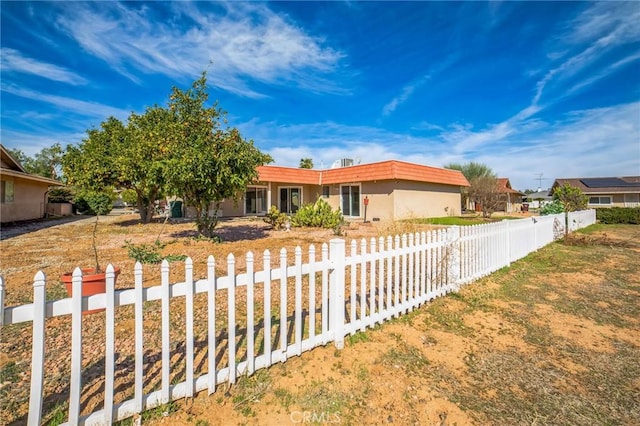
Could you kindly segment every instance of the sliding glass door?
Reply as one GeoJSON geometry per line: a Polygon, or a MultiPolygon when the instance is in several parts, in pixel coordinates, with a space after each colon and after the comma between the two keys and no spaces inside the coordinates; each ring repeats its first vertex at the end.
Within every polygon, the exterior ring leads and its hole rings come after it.
{"type": "Polygon", "coordinates": [[[345,217],[360,217],[360,185],[345,185],[341,187],[341,206],[342,212],[345,217]]]}
{"type": "Polygon", "coordinates": [[[280,195],[280,211],[287,214],[295,214],[301,206],[302,190],[298,187],[282,187],[279,189],[280,195]]]}
{"type": "Polygon", "coordinates": [[[253,215],[266,214],[267,210],[267,189],[264,187],[248,187],[245,194],[245,215],[253,215]]]}

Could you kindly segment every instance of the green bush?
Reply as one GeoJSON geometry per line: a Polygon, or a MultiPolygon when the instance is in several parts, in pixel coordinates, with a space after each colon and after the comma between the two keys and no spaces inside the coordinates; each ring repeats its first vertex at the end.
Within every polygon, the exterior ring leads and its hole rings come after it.
{"type": "Polygon", "coordinates": [[[540,215],[549,215],[562,213],[564,212],[564,208],[562,204],[559,200],[554,200],[550,203],[548,203],[543,206],[540,210],[540,215]]]}
{"type": "Polygon", "coordinates": [[[52,189],[48,191],[48,203],[68,203],[73,200],[75,195],[72,189],[64,187],[58,187],[52,189]]]}
{"type": "Polygon", "coordinates": [[[330,229],[334,229],[342,224],[344,220],[340,210],[332,211],[331,206],[320,197],[316,202],[303,205],[296,213],[291,220],[293,226],[302,227],[318,227],[330,229]]]}
{"type": "Polygon", "coordinates": [[[270,225],[277,230],[283,228],[285,223],[288,219],[287,215],[279,211],[276,206],[272,206],[268,212],[263,220],[270,225]]]}
{"type": "Polygon", "coordinates": [[[84,191],[76,195],[74,202],[76,209],[80,212],[92,215],[107,215],[113,208],[113,198],[112,194],[105,192],[84,191]]]}
{"type": "Polygon", "coordinates": [[[613,207],[611,208],[600,208],[596,209],[596,218],[600,223],[607,224],[640,224],[640,207],[633,208],[613,207]]]}

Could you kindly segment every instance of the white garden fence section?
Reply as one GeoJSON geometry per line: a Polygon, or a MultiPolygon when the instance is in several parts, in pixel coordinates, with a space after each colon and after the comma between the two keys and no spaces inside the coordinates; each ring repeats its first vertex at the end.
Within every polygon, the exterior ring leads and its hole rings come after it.
{"type": "MultiPolygon", "coordinates": [[[[192,396],[203,389],[212,394],[220,383],[234,383],[239,375],[251,375],[255,371],[332,341],[339,350],[343,347],[344,337],[410,311],[433,298],[458,290],[460,286],[502,268],[564,235],[565,219],[562,214],[426,232],[347,243],[340,238],[323,245],[319,254],[310,246],[304,263],[301,247],[295,249],[293,264],[289,264],[288,253],[282,248],[278,258],[272,259],[268,250],[258,263],[250,252],[246,257],[246,271],[237,274],[235,257],[229,255],[226,261],[226,275],[217,277],[214,258],[209,256],[206,279],[194,280],[192,259],[185,260],[185,281],[171,284],[169,265],[166,261],[161,265],[160,285],[143,287],[143,267],[136,263],[134,289],[115,290],[113,267],[107,267],[107,294],[81,297],[82,276],[78,268],[74,273],[72,298],[46,302],[46,278],[43,272],[35,274],[33,304],[4,308],[5,283],[0,277],[0,320],[5,325],[32,322],[31,388],[28,424],[37,425],[42,421],[46,318],[71,315],[71,365],[68,398],[68,424],[109,424],[176,399],[192,396]],[[83,381],[83,310],[105,308],[104,319],[104,365],[102,409],[84,414],[82,407],[83,381]],[[135,353],[130,399],[116,401],[116,312],[128,305],[133,306],[135,353]],[[143,338],[146,307],[151,300],[161,304],[161,347],[156,351],[159,376],[155,389],[149,389],[149,351],[143,338]],[[194,297],[204,297],[207,322],[199,368],[195,368],[196,353],[194,333],[194,297]],[[170,302],[177,298],[184,298],[183,339],[179,342],[171,341],[171,329],[179,326],[171,319],[170,302]],[[178,343],[181,359],[175,362],[171,355],[178,343]],[[225,320],[223,329],[215,328],[221,314],[225,320]],[[185,374],[176,376],[175,369],[179,369],[185,374]],[[221,299],[227,311],[221,313],[221,299]]],[[[574,212],[569,218],[570,230],[595,224],[595,211],[574,212]]]]}

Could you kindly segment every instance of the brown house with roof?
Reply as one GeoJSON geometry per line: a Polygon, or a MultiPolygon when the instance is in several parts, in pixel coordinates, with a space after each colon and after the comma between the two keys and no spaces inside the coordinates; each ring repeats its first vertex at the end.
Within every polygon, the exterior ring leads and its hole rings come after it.
{"type": "Polygon", "coordinates": [[[508,178],[498,178],[497,181],[499,197],[499,201],[496,210],[499,211],[503,211],[507,213],[520,212],[522,209],[522,199],[524,194],[518,191],[513,189],[508,178]]]}
{"type": "Polygon", "coordinates": [[[640,207],[640,176],[631,176],[627,177],[609,177],[587,178],[564,178],[556,179],[551,189],[551,194],[557,188],[564,185],[566,183],[581,190],[586,195],[589,197],[588,204],[588,208],[607,207],[640,207]]]}
{"type": "Polygon", "coordinates": [[[42,218],[45,216],[47,205],[47,192],[51,186],[64,186],[59,181],[27,173],[20,163],[0,144],[0,222],[4,223],[42,218]]]}
{"type": "Polygon", "coordinates": [[[335,209],[339,207],[346,219],[364,219],[366,205],[366,220],[394,220],[412,217],[436,217],[461,214],[461,188],[470,185],[460,171],[432,167],[395,160],[348,166],[323,170],[295,168],[268,165],[258,167],[259,181],[249,186],[238,202],[226,200],[222,204],[220,213],[224,216],[264,215],[273,204],[282,212],[293,214],[304,204],[314,202],[321,196],[335,209]]]}

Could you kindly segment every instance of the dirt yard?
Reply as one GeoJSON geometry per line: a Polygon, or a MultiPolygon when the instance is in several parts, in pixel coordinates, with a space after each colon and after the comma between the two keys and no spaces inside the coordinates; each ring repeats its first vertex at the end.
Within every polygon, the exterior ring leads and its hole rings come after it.
{"type": "MultiPolygon", "coordinates": [[[[180,401],[143,413],[142,424],[215,425],[240,424],[273,425],[308,423],[430,425],[507,424],[635,424],[640,416],[640,291],[640,226],[596,226],[586,234],[577,234],[560,243],[555,243],[502,271],[464,288],[461,292],[437,300],[408,315],[364,333],[348,337],[345,349],[339,351],[329,344],[243,379],[231,387],[223,387],[211,396],[202,393],[192,400],[180,401]]],[[[256,253],[323,243],[334,237],[332,231],[271,231],[261,221],[239,220],[221,224],[222,245],[194,238],[193,223],[139,225],[134,216],[102,218],[98,229],[100,258],[105,265],[109,260],[123,269],[117,287],[133,286],[132,261],[127,255],[124,242],[151,243],[159,236],[165,245],[162,254],[187,254],[194,259],[197,275],[202,273],[209,253],[221,259],[231,252],[241,259],[249,249],[256,253]]],[[[65,296],[57,277],[75,266],[90,266],[90,218],[23,233],[2,230],[0,274],[6,279],[7,305],[30,302],[33,275],[41,268],[54,281],[49,291],[52,298],[65,296]]],[[[0,342],[0,423],[23,422],[28,399],[29,327],[3,327],[0,342]]],[[[54,374],[44,392],[55,396],[48,399],[47,421],[55,424],[64,414],[65,377],[54,374]]],[[[381,224],[374,226],[353,225],[346,231],[348,239],[420,230],[414,225],[381,224]]],[[[66,352],[48,354],[48,367],[54,370],[66,352]]],[[[65,346],[65,335],[50,336],[54,345],[65,346]]],[[[100,347],[84,357],[100,357],[100,347]]],[[[157,265],[150,265],[149,272],[157,272],[157,265]]],[[[86,327],[101,327],[89,320],[86,327]]]]}

